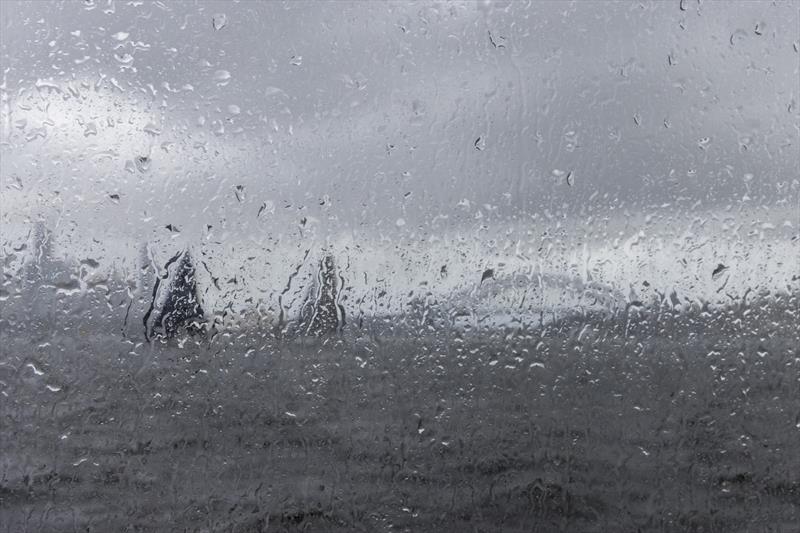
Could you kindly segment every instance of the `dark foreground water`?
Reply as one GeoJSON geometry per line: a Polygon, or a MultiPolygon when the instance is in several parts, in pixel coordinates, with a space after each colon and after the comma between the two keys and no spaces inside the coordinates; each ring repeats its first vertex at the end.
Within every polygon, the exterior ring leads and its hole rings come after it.
{"type": "Polygon", "coordinates": [[[681,315],[570,319],[527,334],[510,331],[465,336],[450,332],[331,340],[327,343],[254,340],[243,334],[203,343],[141,345],[115,336],[70,327],[36,340],[4,331],[0,364],[2,431],[0,462],[0,530],[10,532],[217,531],[353,531],[796,532],[800,523],[800,361],[796,303],[766,305],[681,315]]]}

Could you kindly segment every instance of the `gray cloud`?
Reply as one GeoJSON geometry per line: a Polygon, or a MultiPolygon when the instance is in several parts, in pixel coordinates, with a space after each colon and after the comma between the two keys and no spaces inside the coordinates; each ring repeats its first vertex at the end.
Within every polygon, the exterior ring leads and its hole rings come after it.
{"type": "Polygon", "coordinates": [[[685,12],[674,2],[630,3],[582,2],[320,3],[288,2],[101,2],[89,3],[2,3],[3,117],[2,174],[5,227],[23,227],[37,212],[56,219],[73,241],[86,234],[165,242],[165,247],[195,242],[291,243],[297,239],[377,241],[402,237],[414,242],[464,233],[481,242],[509,231],[533,247],[542,232],[568,228],[565,247],[589,238],[600,248],[612,244],[618,231],[630,231],[630,220],[653,215],[665,221],[665,232],[679,234],[682,221],[735,209],[758,211],[779,229],[796,203],[798,94],[797,9],[792,2],[722,4],[689,2],[685,12]],[[581,227],[587,220],[610,219],[605,229],[581,227]],[[224,12],[226,25],[215,31],[211,18],[224,12]],[[165,224],[178,225],[180,236],[165,233],[165,224]],[[146,172],[136,166],[136,157],[148,157],[146,172]]]}

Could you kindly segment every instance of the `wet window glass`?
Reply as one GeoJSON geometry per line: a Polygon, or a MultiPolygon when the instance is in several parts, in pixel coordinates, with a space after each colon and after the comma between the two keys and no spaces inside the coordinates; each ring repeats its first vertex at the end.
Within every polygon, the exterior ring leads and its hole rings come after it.
{"type": "Polygon", "coordinates": [[[799,109],[800,19],[797,1],[721,2],[690,0],[643,2],[492,1],[388,2],[123,1],[7,2],[0,2],[0,527],[6,532],[117,531],[447,531],[794,532],[800,522],[800,195],[799,109]]]}

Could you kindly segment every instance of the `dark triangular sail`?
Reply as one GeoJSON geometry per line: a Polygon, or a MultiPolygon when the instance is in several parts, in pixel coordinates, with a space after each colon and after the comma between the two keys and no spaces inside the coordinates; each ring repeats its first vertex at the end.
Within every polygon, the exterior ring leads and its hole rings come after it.
{"type": "Polygon", "coordinates": [[[306,302],[303,307],[302,328],[306,335],[320,337],[336,333],[343,324],[344,319],[342,310],[337,303],[339,284],[334,258],[330,255],[326,255],[320,262],[315,282],[310,291],[306,302]]]}
{"type": "Polygon", "coordinates": [[[183,253],[170,275],[166,288],[166,294],[159,314],[154,323],[153,331],[159,331],[169,338],[174,336],[184,328],[191,333],[198,332],[202,327],[204,313],[198,295],[198,291],[195,276],[196,270],[188,251],[183,253]]]}

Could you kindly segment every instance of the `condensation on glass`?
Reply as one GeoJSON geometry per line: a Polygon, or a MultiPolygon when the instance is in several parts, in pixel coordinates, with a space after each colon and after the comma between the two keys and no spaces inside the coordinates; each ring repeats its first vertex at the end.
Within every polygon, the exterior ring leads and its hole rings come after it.
{"type": "Polygon", "coordinates": [[[0,242],[3,272],[0,303],[0,531],[794,531],[800,521],[799,196],[798,124],[800,21],[797,2],[353,2],[173,2],[167,1],[0,2],[0,242]]]}

